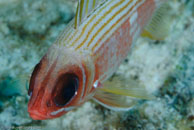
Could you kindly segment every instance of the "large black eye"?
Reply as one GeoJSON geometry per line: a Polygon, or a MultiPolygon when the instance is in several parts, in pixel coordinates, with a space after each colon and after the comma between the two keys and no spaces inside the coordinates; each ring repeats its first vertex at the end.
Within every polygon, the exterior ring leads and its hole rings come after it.
{"type": "Polygon", "coordinates": [[[56,84],[54,93],[55,97],[54,98],[54,103],[57,104],[55,105],[60,107],[65,105],[76,95],[78,88],[79,84],[79,80],[77,76],[74,74],[67,74],[69,73],[65,74],[59,77],[59,79],[58,79],[56,84]]]}

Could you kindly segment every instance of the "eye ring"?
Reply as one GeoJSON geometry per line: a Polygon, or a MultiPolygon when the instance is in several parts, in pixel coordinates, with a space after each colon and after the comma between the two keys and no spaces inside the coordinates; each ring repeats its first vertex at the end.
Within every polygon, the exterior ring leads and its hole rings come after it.
{"type": "Polygon", "coordinates": [[[58,79],[56,83],[54,92],[54,96],[53,100],[55,105],[58,107],[62,107],[68,104],[77,94],[78,89],[79,85],[79,79],[77,75],[70,73],[66,73],[62,75],[58,78],[58,79]]]}

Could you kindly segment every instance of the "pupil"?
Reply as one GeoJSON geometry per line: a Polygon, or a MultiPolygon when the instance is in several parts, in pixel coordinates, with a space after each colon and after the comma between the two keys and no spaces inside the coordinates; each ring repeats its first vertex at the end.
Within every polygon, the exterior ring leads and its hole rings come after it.
{"type": "Polygon", "coordinates": [[[54,97],[54,101],[57,106],[63,106],[67,104],[75,95],[75,93],[76,93],[78,89],[79,81],[77,76],[73,74],[65,74],[61,76],[58,81],[56,85],[56,96],[54,97]]]}

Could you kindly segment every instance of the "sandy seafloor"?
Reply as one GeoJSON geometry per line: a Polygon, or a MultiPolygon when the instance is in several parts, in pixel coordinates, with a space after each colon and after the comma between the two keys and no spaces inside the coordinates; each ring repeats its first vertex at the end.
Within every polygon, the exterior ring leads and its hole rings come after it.
{"type": "Polygon", "coordinates": [[[194,0],[170,0],[170,6],[169,13],[172,19],[171,24],[171,30],[165,40],[161,41],[155,41],[145,38],[140,37],[134,45],[129,55],[124,62],[119,68],[115,75],[119,76],[121,75],[127,77],[132,78],[145,85],[148,91],[152,92],[156,95],[156,100],[140,101],[130,111],[122,112],[117,112],[109,110],[91,101],[86,103],[77,109],[57,119],[42,121],[35,121],[30,118],[27,112],[27,106],[28,98],[25,83],[34,66],[38,63],[41,58],[58,35],[65,27],[70,20],[74,17],[76,4],[66,0],[0,0],[0,130],[7,130],[11,129],[18,130],[28,129],[32,130],[70,130],[68,129],[77,130],[118,130],[194,130],[194,4],[194,0]]]}

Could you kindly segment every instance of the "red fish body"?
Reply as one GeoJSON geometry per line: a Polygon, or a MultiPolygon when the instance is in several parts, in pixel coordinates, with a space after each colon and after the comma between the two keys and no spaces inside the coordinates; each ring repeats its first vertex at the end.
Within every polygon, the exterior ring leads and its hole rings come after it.
{"type": "MultiPolygon", "coordinates": [[[[92,98],[103,104],[109,108],[113,107],[116,108],[120,106],[115,103],[111,103],[98,95],[107,93],[103,92],[100,94],[100,88],[104,88],[103,84],[116,70],[127,55],[133,42],[134,43],[145,27],[151,19],[153,14],[160,4],[161,0],[97,0],[96,4],[93,0],[89,1],[85,0],[80,0],[78,6],[76,17],[69,25],[50,48],[47,53],[37,65],[34,70],[30,82],[29,94],[31,97],[28,106],[28,111],[31,117],[38,120],[56,118],[81,105],[86,101],[92,98]]],[[[111,94],[122,93],[121,90],[111,94]]]]}

